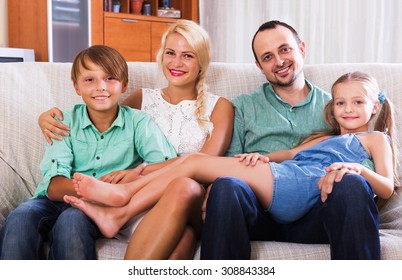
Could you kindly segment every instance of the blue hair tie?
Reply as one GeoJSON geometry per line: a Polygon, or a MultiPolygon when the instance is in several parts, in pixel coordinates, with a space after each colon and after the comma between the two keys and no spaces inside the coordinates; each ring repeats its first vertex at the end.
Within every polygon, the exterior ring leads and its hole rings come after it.
{"type": "Polygon", "coordinates": [[[386,98],[385,93],[382,89],[379,94],[378,99],[380,103],[380,104],[384,104],[386,98]]]}

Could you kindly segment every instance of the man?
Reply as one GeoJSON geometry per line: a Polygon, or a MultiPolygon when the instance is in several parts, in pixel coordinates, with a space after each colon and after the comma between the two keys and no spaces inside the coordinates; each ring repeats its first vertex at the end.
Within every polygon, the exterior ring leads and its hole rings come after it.
{"type": "MultiPolygon", "coordinates": [[[[201,259],[250,259],[251,249],[249,240],[273,240],[291,242],[316,244],[321,243],[331,243],[331,259],[380,259],[379,235],[378,231],[379,221],[377,209],[373,200],[368,194],[371,188],[361,176],[351,174],[344,176],[345,170],[336,170],[322,178],[322,196],[325,203],[318,201],[311,211],[294,223],[282,225],[274,221],[259,204],[254,194],[246,183],[236,178],[226,177],[217,179],[211,188],[206,206],[206,219],[202,234],[201,259]]],[[[326,102],[330,99],[330,95],[304,79],[303,64],[306,53],[305,43],[301,41],[296,31],[286,23],[272,20],[260,26],[253,39],[252,46],[257,66],[267,78],[268,82],[264,84],[253,93],[239,96],[233,100],[235,111],[235,122],[232,142],[228,150],[229,157],[241,153],[257,152],[264,154],[283,149],[290,149],[313,131],[325,128],[322,114],[326,102]]]]}

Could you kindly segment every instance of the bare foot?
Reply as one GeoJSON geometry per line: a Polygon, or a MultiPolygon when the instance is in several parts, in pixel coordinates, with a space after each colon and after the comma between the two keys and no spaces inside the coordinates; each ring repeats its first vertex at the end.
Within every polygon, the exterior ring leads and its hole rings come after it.
{"type": "Polygon", "coordinates": [[[79,173],[75,173],[73,177],[73,183],[77,194],[88,200],[101,203],[105,205],[118,207],[123,206],[127,204],[131,198],[130,194],[126,190],[126,188],[122,185],[106,183],[89,176],[79,173]]]}
{"type": "Polygon", "coordinates": [[[85,201],[76,197],[72,196],[64,195],[64,202],[71,204],[75,208],[79,209],[83,212],[95,222],[101,232],[105,237],[110,238],[114,237],[118,232],[125,222],[125,220],[118,218],[122,216],[116,214],[115,210],[119,208],[108,207],[97,205],[87,201],[85,201]]]}

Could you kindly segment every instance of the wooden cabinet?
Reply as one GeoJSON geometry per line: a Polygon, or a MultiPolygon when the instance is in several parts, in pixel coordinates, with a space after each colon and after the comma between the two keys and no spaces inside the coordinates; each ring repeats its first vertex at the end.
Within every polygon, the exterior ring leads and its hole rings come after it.
{"type": "MultiPolygon", "coordinates": [[[[92,0],[90,8],[90,45],[101,44],[107,45],[116,48],[125,57],[127,61],[155,61],[156,52],[159,48],[162,35],[169,25],[176,21],[177,18],[157,17],[159,0],[149,0],[143,2],[151,4],[151,16],[139,15],[131,13],[130,6],[130,0],[121,0],[121,8],[119,13],[104,11],[104,0],[92,0]]],[[[20,0],[16,1],[8,1],[8,25],[9,47],[16,48],[20,48],[35,49],[35,61],[49,61],[49,41],[51,38],[48,33],[48,23],[49,17],[47,11],[47,0],[20,0]]],[[[181,19],[188,19],[197,22],[199,18],[198,11],[198,0],[170,0],[170,6],[181,11],[181,19]]]]}

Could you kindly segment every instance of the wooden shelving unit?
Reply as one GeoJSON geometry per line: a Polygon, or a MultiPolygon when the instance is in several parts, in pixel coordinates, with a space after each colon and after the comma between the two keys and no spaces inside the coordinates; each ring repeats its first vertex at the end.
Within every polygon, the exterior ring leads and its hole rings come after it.
{"type": "MultiPolygon", "coordinates": [[[[160,45],[161,36],[171,23],[176,22],[176,18],[157,17],[157,13],[159,0],[144,1],[151,4],[151,16],[139,15],[132,14],[130,10],[130,0],[121,0],[121,8],[119,13],[109,12],[104,11],[104,0],[91,0],[91,45],[100,44],[108,45],[115,48],[124,55],[127,61],[155,61],[155,54],[160,45]]],[[[19,0],[17,1],[8,1],[8,21],[9,47],[35,49],[35,61],[49,61],[48,55],[47,0],[19,0]]],[[[192,20],[198,23],[199,19],[198,0],[170,0],[170,6],[181,11],[181,18],[192,20]]]]}
{"type": "MultiPolygon", "coordinates": [[[[151,4],[151,16],[133,14],[130,8],[130,0],[121,0],[121,8],[119,13],[109,12],[104,12],[104,44],[115,48],[121,52],[127,61],[155,61],[155,55],[160,46],[161,37],[170,24],[176,21],[176,18],[158,17],[158,0],[146,1],[143,2],[151,4]]],[[[170,7],[181,11],[181,19],[186,19],[198,22],[199,17],[198,13],[198,0],[171,0],[170,7]]]]}
{"type": "MultiPolygon", "coordinates": [[[[192,20],[198,22],[199,18],[198,5],[198,0],[170,0],[169,3],[170,8],[173,8],[181,11],[181,18],[192,20]]],[[[130,9],[130,0],[120,0],[121,6],[120,13],[124,13],[129,14],[133,12],[130,9]]],[[[157,16],[157,11],[159,7],[159,0],[149,0],[143,2],[146,3],[151,4],[151,16],[157,16]]]]}

